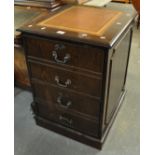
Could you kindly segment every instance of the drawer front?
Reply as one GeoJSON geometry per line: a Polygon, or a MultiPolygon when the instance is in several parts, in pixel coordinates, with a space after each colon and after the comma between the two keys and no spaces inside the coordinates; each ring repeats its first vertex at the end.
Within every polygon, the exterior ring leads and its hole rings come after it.
{"type": "Polygon", "coordinates": [[[60,109],[62,109],[71,113],[76,113],[77,115],[86,116],[90,116],[96,119],[96,120],[99,118],[100,104],[99,100],[81,95],[68,91],[67,91],[62,88],[54,87],[47,84],[45,84],[41,82],[33,82],[33,86],[35,97],[35,101],[37,102],[41,102],[45,104],[49,107],[47,108],[52,110],[54,105],[60,109]]]}
{"type": "Polygon", "coordinates": [[[47,40],[43,39],[35,38],[28,37],[26,40],[27,52],[28,56],[35,57],[39,58],[43,60],[46,60],[52,63],[62,65],[66,65],[72,67],[88,70],[90,70],[96,72],[102,72],[102,65],[104,56],[104,52],[101,49],[93,47],[76,45],[77,44],[72,44],[64,42],[52,40],[47,40]]]}
{"type": "Polygon", "coordinates": [[[39,115],[44,118],[55,122],[60,124],[69,128],[75,129],[83,133],[96,137],[98,137],[98,130],[99,124],[97,122],[88,120],[88,119],[83,118],[76,116],[72,114],[70,114],[65,111],[58,109],[57,108],[53,106],[53,108],[49,108],[47,105],[43,104],[38,104],[39,115]]]}
{"type": "Polygon", "coordinates": [[[49,82],[59,87],[60,88],[72,89],[72,90],[83,93],[93,96],[100,97],[101,93],[101,85],[102,87],[101,81],[102,81],[100,77],[93,77],[86,75],[81,74],[76,72],[72,72],[68,70],[59,69],[52,66],[48,66],[36,63],[32,63],[31,61],[30,66],[31,70],[31,74],[32,78],[36,78],[41,80],[44,81],[49,82]]]}

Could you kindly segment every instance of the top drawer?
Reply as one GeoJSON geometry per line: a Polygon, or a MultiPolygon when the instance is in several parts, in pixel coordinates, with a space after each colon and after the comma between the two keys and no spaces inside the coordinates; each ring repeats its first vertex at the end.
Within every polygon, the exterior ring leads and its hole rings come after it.
{"type": "Polygon", "coordinates": [[[26,36],[25,39],[26,37],[27,56],[28,54],[29,58],[39,58],[39,59],[48,61],[49,63],[66,66],[79,69],[88,70],[101,73],[102,71],[103,61],[104,57],[104,53],[101,49],[89,46],[84,46],[68,43],[61,41],[50,40],[38,38],[34,38],[26,36]]]}

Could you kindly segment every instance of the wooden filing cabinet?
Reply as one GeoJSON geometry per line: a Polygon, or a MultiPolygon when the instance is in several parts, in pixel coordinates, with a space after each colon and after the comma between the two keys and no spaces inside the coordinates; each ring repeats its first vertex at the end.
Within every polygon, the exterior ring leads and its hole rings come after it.
{"type": "MultiPolygon", "coordinates": [[[[34,22],[24,26],[20,30],[22,33],[28,68],[33,92],[34,102],[32,103],[32,107],[36,123],[41,126],[79,141],[94,147],[101,149],[103,143],[105,139],[124,97],[125,91],[125,86],[132,34],[132,28],[136,14],[136,12],[131,12],[127,14],[113,10],[94,8],[95,7],[73,6],[68,8],[64,8],[64,11],[51,14],[45,19],[40,19],[34,22]],[[103,15],[102,31],[99,32],[97,28],[92,28],[93,23],[82,23],[83,14],[80,14],[76,20],[69,21],[71,28],[64,25],[69,23],[62,23],[63,15],[69,20],[66,16],[71,16],[71,12],[76,15],[86,11],[87,14],[95,13],[98,15],[104,13],[105,17],[103,15]],[[53,26],[52,25],[52,20],[54,20],[53,26]],[[112,20],[115,15],[113,23],[112,20]],[[55,26],[57,22],[59,25],[55,26]],[[78,26],[77,22],[80,23],[78,26]],[[119,14],[117,18],[115,17],[119,14]]],[[[98,28],[102,25],[98,24],[98,28]]],[[[96,25],[95,20],[94,23],[96,25]]]]}
{"type": "Polygon", "coordinates": [[[26,89],[24,88],[29,89],[30,87],[30,83],[27,69],[24,52],[22,45],[22,42],[21,33],[15,30],[24,24],[29,21],[31,21],[39,16],[43,15],[49,11],[47,9],[43,9],[27,6],[14,6],[14,19],[15,17],[14,24],[15,22],[14,27],[14,67],[15,85],[17,86],[26,89]]]}
{"type": "Polygon", "coordinates": [[[31,22],[36,18],[43,16],[47,16],[45,15],[52,10],[59,8],[60,10],[62,3],[59,2],[61,1],[53,1],[53,3],[51,3],[51,0],[45,0],[40,1],[36,0],[15,0],[14,13],[14,67],[15,85],[21,88],[28,89],[30,89],[31,88],[29,79],[28,74],[25,58],[24,52],[23,48],[22,43],[21,33],[16,31],[16,29],[23,25],[27,22],[31,21],[31,22]]]}

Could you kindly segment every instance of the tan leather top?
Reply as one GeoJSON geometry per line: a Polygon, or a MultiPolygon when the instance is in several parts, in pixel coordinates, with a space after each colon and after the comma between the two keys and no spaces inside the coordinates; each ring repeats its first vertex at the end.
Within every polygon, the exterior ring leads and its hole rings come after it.
{"type": "Polygon", "coordinates": [[[81,43],[98,46],[103,47],[111,48],[119,38],[128,28],[133,26],[134,20],[137,15],[135,10],[132,5],[118,4],[116,6],[112,3],[103,8],[92,7],[77,5],[69,6],[65,6],[60,9],[51,12],[45,15],[44,16],[26,24],[17,29],[25,34],[29,34],[38,35],[43,37],[47,37],[53,39],[57,39],[81,43]]]}
{"type": "Polygon", "coordinates": [[[72,7],[67,9],[55,15],[50,17],[43,21],[38,23],[38,25],[57,29],[70,31],[82,33],[86,33],[98,36],[102,35],[106,28],[108,28],[122,13],[123,12],[105,9],[101,9],[93,7],[75,6],[72,7]]]}

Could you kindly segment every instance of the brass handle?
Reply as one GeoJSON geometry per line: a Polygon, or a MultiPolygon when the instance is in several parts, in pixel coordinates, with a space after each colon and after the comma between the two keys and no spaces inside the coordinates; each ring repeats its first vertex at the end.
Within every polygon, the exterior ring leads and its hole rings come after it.
{"type": "Polygon", "coordinates": [[[63,60],[59,60],[58,57],[58,55],[56,51],[52,51],[54,52],[52,54],[54,58],[57,63],[62,63],[63,64],[67,63],[70,58],[72,58],[69,56],[71,55],[67,53],[64,58],[63,60]]]}
{"type": "Polygon", "coordinates": [[[65,108],[69,108],[71,106],[72,102],[70,101],[66,102],[68,103],[63,103],[62,100],[62,96],[60,96],[57,98],[57,102],[61,107],[65,108]]]}
{"type": "Polygon", "coordinates": [[[65,117],[61,115],[59,116],[59,120],[63,122],[64,123],[66,123],[70,125],[73,123],[72,119],[65,117]]]}
{"type": "Polygon", "coordinates": [[[58,76],[55,76],[55,80],[58,86],[66,88],[67,86],[71,84],[71,80],[69,79],[68,78],[64,84],[59,82],[61,81],[60,80],[58,76]]]}

